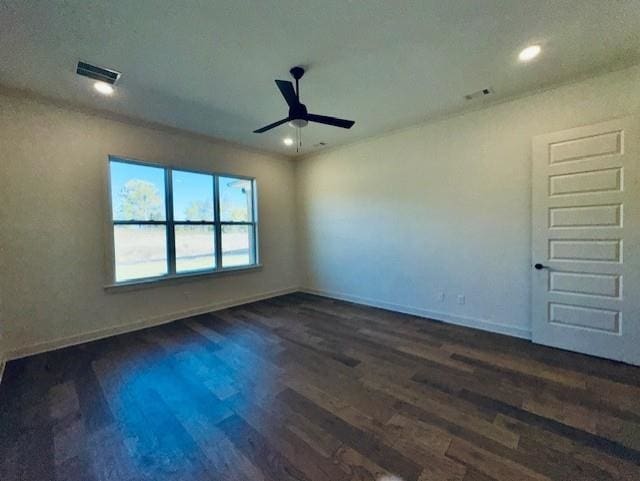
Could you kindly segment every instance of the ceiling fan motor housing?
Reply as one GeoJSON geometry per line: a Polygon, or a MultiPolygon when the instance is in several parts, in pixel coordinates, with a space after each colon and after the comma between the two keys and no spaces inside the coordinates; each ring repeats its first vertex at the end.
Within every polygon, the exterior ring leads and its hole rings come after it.
{"type": "Polygon", "coordinates": [[[307,117],[308,113],[307,109],[305,105],[301,103],[289,108],[289,117],[290,121],[289,124],[293,127],[300,128],[304,127],[308,124],[307,117]]]}

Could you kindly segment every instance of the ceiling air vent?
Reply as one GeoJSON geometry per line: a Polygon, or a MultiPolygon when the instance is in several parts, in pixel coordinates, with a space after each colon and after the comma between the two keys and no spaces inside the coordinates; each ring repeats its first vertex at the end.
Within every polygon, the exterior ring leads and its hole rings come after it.
{"type": "Polygon", "coordinates": [[[121,77],[121,73],[117,71],[89,64],[85,62],[79,61],[77,65],[76,74],[87,77],[113,85],[121,77]]]}
{"type": "Polygon", "coordinates": [[[492,94],[493,94],[493,88],[489,87],[465,95],[464,98],[467,100],[474,100],[488,96],[492,94]]]}

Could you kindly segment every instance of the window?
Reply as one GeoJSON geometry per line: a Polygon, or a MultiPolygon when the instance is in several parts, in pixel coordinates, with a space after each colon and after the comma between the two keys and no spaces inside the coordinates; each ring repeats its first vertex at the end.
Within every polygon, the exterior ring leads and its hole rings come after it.
{"type": "Polygon", "coordinates": [[[114,266],[116,283],[155,278],[183,276],[257,265],[257,226],[255,208],[255,180],[249,178],[181,170],[145,164],[110,157],[110,178],[114,249],[114,266]]]}

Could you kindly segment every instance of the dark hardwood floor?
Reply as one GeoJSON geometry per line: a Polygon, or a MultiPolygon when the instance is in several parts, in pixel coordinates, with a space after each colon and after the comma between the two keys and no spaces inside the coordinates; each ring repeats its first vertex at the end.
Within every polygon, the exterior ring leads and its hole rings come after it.
{"type": "Polygon", "coordinates": [[[9,363],[0,390],[0,480],[101,480],[338,481],[342,480],[467,481],[512,480],[640,480],[640,368],[533,345],[525,341],[308,295],[293,294],[9,363]]]}

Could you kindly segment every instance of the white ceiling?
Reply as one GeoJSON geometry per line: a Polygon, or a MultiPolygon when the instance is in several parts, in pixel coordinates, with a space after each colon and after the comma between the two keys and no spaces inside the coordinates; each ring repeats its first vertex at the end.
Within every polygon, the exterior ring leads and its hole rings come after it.
{"type": "Polygon", "coordinates": [[[311,112],[356,120],[351,131],[311,124],[302,130],[306,153],[322,140],[330,147],[479,105],[462,99],[464,94],[489,86],[495,90],[492,102],[603,70],[640,62],[640,0],[446,0],[193,0],[189,1],[93,0],[0,0],[0,83],[87,106],[107,110],[224,139],[260,149],[295,155],[295,149],[285,147],[281,140],[295,131],[286,125],[265,134],[253,134],[252,130],[286,116],[288,110],[273,81],[277,78],[288,79],[288,69],[298,63],[309,67],[301,86],[303,100],[311,112]],[[75,63],[80,59],[124,72],[114,97],[103,97],[93,91],[90,81],[75,75],[75,63]],[[518,51],[530,43],[540,43],[544,49],[538,60],[526,65],[517,62],[518,51]]]}

